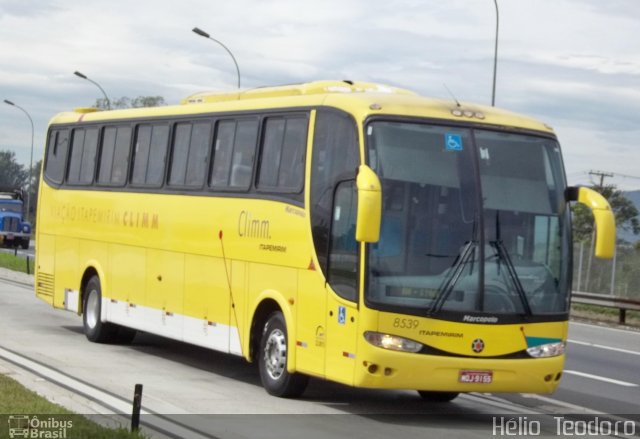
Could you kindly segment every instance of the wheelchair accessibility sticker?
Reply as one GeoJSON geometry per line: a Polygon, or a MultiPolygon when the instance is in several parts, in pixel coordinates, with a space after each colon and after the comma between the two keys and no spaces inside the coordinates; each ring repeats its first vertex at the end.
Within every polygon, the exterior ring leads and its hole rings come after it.
{"type": "Polygon", "coordinates": [[[343,306],[339,306],[338,309],[338,323],[342,325],[344,325],[346,321],[346,308],[343,306]]]}
{"type": "Polygon", "coordinates": [[[463,144],[462,140],[461,135],[452,133],[445,133],[445,146],[447,151],[463,151],[463,144]]]}

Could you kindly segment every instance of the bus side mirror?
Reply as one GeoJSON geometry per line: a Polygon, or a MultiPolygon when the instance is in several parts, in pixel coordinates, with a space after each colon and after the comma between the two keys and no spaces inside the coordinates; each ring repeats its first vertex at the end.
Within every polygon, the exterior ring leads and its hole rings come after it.
{"type": "Polygon", "coordinates": [[[360,165],[358,171],[356,182],[358,197],[358,207],[356,223],[356,241],[372,243],[379,241],[381,219],[382,203],[382,194],[380,181],[378,177],[372,169],[366,165],[360,165]]]}
{"type": "Polygon", "coordinates": [[[572,187],[567,189],[567,201],[577,201],[591,209],[593,215],[595,220],[596,232],[595,256],[601,258],[609,259],[613,257],[615,249],[616,237],[616,233],[615,218],[612,210],[607,200],[599,193],[591,189],[584,187],[572,187]]]}

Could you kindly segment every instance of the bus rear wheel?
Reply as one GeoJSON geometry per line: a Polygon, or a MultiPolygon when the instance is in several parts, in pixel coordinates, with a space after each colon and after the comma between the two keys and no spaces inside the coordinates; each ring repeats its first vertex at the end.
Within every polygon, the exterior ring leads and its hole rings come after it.
{"type": "Polygon", "coordinates": [[[100,343],[107,343],[113,340],[117,333],[118,328],[115,325],[101,321],[101,309],[102,301],[100,280],[97,275],[93,275],[87,283],[85,287],[83,302],[83,326],[85,335],[89,341],[100,343]]]}
{"type": "Polygon", "coordinates": [[[449,392],[427,391],[418,391],[418,392],[422,399],[428,402],[433,402],[440,403],[449,402],[456,398],[460,394],[456,392],[449,392]]]}
{"type": "Polygon", "coordinates": [[[261,380],[263,386],[268,393],[274,396],[283,397],[287,398],[300,396],[304,391],[308,382],[308,376],[296,373],[292,374],[287,371],[287,342],[288,344],[286,324],[283,315],[279,310],[270,315],[264,327],[260,343],[260,348],[258,352],[258,362],[261,380]]]}

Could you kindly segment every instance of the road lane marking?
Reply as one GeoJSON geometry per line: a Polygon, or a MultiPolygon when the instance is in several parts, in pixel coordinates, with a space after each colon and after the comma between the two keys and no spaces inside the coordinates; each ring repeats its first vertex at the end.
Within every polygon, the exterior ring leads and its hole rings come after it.
{"type": "Polygon", "coordinates": [[[624,353],[633,355],[637,355],[640,356],[640,352],[633,351],[625,349],[608,346],[586,342],[574,340],[569,339],[568,342],[580,345],[588,346],[608,350],[624,353]]]}
{"type": "Polygon", "coordinates": [[[521,406],[490,393],[473,393],[461,393],[458,398],[467,399],[483,406],[489,405],[502,410],[506,410],[510,412],[514,412],[516,414],[533,414],[542,415],[545,413],[532,408],[521,406]]]}
{"type": "Polygon", "coordinates": [[[572,410],[576,413],[580,414],[603,415],[607,414],[604,412],[595,410],[567,402],[552,398],[537,394],[525,393],[521,393],[520,395],[525,398],[531,399],[535,399],[549,404],[572,410]]]}
{"type": "Polygon", "coordinates": [[[593,324],[570,321],[570,325],[586,326],[595,329],[602,329],[606,330],[613,331],[623,332],[627,334],[635,334],[640,335],[640,332],[630,329],[626,329],[614,328],[602,325],[593,324]]]}
{"type": "Polygon", "coordinates": [[[581,372],[572,370],[564,370],[564,373],[583,377],[605,382],[627,387],[639,387],[639,385],[637,384],[627,382],[591,374],[581,372]]]}
{"type": "MultiPolygon", "coordinates": [[[[640,427],[640,423],[637,422],[631,419],[618,416],[605,412],[595,410],[573,404],[559,400],[547,397],[537,394],[522,393],[521,396],[525,398],[535,399],[545,403],[561,407],[564,409],[561,413],[559,410],[554,415],[553,413],[554,418],[562,414],[562,417],[570,417],[575,414],[584,415],[602,415],[605,419],[609,421],[625,423],[630,421],[640,427]],[[571,412],[567,413],[565,409],[574,410],[571,412]]],[[[598,434],[601,436],[605,436],[612,437],[611,434],[604,434],[602,427],[598,427],[598,434]]]]}

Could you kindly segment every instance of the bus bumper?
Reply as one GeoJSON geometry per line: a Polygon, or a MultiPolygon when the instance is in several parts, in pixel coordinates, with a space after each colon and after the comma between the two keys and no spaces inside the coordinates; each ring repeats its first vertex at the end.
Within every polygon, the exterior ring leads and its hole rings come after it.
{"type": "Polygon", "coordinates": [[[555,391],[561,379],[565,355],[546,358],[514,359],[488,359],[439,356],[392,351],[363,344],[355,369],[354,383],[357,387],[459,392],[494,392],[551,393],[555,391]],[[461,376],[470,373],[479,372],[486,377],[491,376],[491,383],[466,383],[461,376]]]}

